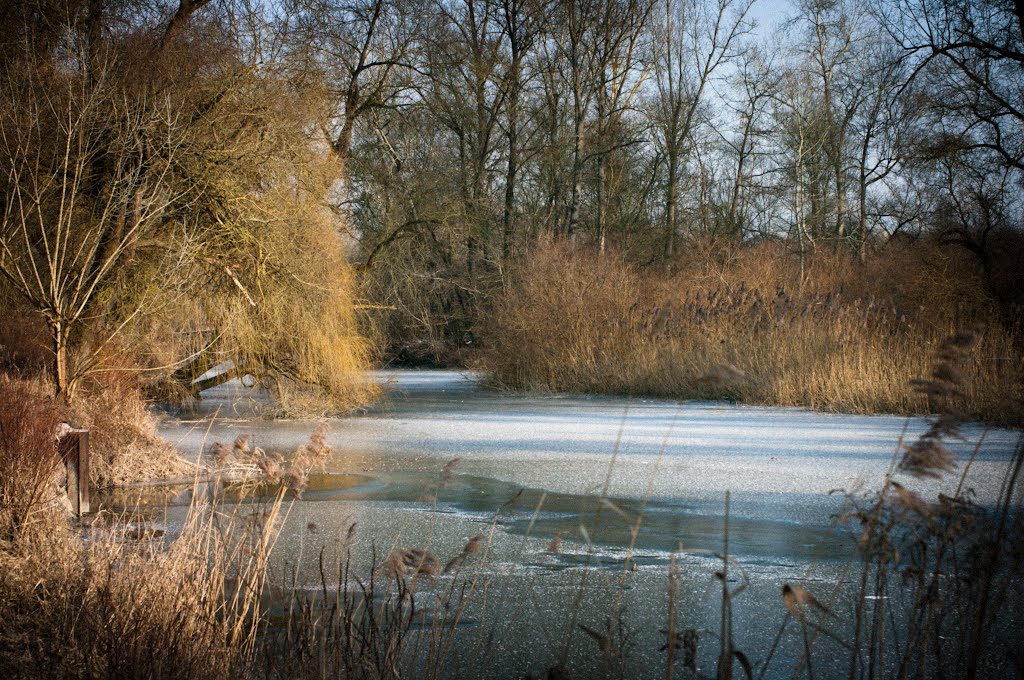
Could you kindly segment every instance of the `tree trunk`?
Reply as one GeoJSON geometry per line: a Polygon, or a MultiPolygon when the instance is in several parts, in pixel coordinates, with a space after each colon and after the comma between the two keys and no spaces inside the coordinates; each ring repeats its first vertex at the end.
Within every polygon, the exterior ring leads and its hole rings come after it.
{"type": "Polygon", "coordinates": [[[841,164],[841,160],[837,158],[834,169],[835,181],[836,203],[836,235],[839,241],[846,239],[846,207],[845,184],[841,164]]]}
{"type": "Polygon", "coordinates": [[[664,256],[667,261],[675,255],[675,244],[677,217],[678,169],[678,155],[670,148],[668,156],[668,173],[665,206],[666,206],[664,256]]]}
{"type": "Polygon", "coordinates": [[[582,189],[582,119],[577,107],[576,119],[574,123],[574,135],[573,158],[571,190],[570,201],[566,230],[566,234],[570,241],[574,239],[579,221],[579,211],[582,189]]]}
{"type": "Polygon", "coordinates": [[[867,213],[867,181],[862,170],[858,191],[858,226],[859,252],[859,258],[862,263],[866,261],[866,256],[868,240],[867,213]]]}
{"type": "Polygon", "coordinates": [[[508,137],[509,149],[506,177],[504,202],[503,219],[502,259],[507,262],[512,255],[512,244],[515,230],[514,217],[515,187],[518,165],[517,144],[518,146],[517,113],[515,105],[510,105],[509,117],[510,117],[508,137]]]}
{"type": "Polygon", "coordinates": [[[54,360],[52,367],[52,377],[54,381],[54,390],[56,398],[70,401],[72,386],[68,366],[68,330],[66,325],[59,321],[52,321],[51,326],[51,336],[53,344],[54,360]]]}
{"type": "Polygon", "coordinates": [[[596,201],[597,240],[600,254],[604,254],[606,247],[607,217],[606,219],[607,205],[606,197],[607,171],[608,157],[607,153],[603,153],[598,156],[597,162],[598,166],[596,201]]]}
{"type": "MultiPolygon", "coordinates": [[[[596,109],[596,120],[600,136],[598,137],[599,152],[596,158],[597,173],[596,196],[596,222],[595,229],[599,251],[600,255],[605,252],[606,242],[606,214],[607,166],[609,158],[608,144],[610,140],[609,129],[611,123],[608,119],[610,115],[606,92],[603,87],[597,96],[596,109]]],[[[603,72],[603,80],[607,77],[603,72]]]]}

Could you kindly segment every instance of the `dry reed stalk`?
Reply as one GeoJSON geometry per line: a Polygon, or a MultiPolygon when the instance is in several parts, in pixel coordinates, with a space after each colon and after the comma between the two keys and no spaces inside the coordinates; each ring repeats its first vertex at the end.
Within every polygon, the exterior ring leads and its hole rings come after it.
{"type": "MultiPolygon", "coordinates": [[[[849,667],[850,677],[890,675],[900,678],[928,676],[932,669],[941,666],[944,672],[975,678],[982,663],[995,663],[1008,640],[988,632],[1012,603],[1013,585],[1024,572],[1024,560],[1005,538],[1008,532],[1020,536],[1019,501],[1015,499],[1022,454],[1020,449],[1008,467],[997,507],[992,509],[976,506],[965,483],[970,464],[982,446],[980,441],[963,467],[955,495],[928,500],[896,478],[901,474],[927,478],[945,477],[956,466],[944,439],[958,436],[968,392],[970,353],[976,349],[981,330],[977,328],[955,334],[938,344],[937,360],[927,379],[915,383],[941,411],[933,420],[930,428],[912,444],[901,443],[885,483],[877,493],[861,497],[847,495],[851,508],[846,516],[861,525],[859,549],[862,567],[856,587],[855,615],[849,667]],[[905,622],[896,630],[891,620],[896,614],[889,600],[898,596],[905,600],[905,622]]],[[[799,593],[789,593],[794,601],[799,593]]]]}
{"type": "Polygon", "coordinates": [[[13,669],[14,677],[78,677],[231,678],[250,673],[261,619],[260,599],[281,508],[282,495],[268,505],[258,523],[246,523],[237,511],[209,505],[198,491],[178,535],[168,541],[155,532],[139,534],[130,528],[136,521],[123,517],[108,528],[91,528],[88,544],[69,531],[52,531],[45,542],[14,562],[1,555],[16,577],[2,579],[0,601],[3,617],[0,667],[13,669]]]}
{"type": "MultiPolygon", "coordinates": [[[[599,258],[555,244],[540,246],[524,264],[514,283],[493,306],[483,363],[495,384],[534,390],[634,394],[680,398],[723,399],[854,412],[923,413],[931,408],[926,395],[905,390],[906,383],[928,370],[928,356],[920,348],[937,346],[959,326],[979,318],[997,320],[996,310],[979,292],[946,298],[950,285],[932,282],[933,292],[913,277],[928,277],[921,262],[900,271],[891,286],[884,277],[866,281],[864,266],[843,261],[840,256],[821,256],[823,275],[811,286],[795,287],[784,254],[772,253],[758,261],[756,247],[710,277],[685,269],[672,276],[638,272],[616,257],[599,258]]],[[[979,381],[967,391],[966,411],[974,416],[1005,422],[1021,422],[1018,404],[1024,385],[1020,328],[990,322],[980,343],[986,350],[977,357],[979,381]]],[[[964,286],[981,285],[966,276],[964,286]]]]}
{"type": "Polygon", "coordinates": [[[90,482],[97,488],[116,486],[141,481],[175,478],[189,479],[196,471],[195,466],[183,459],[173,445],[158,436],[155,421],[136,381],[125,377],[100,376],[108,378],[101,382],[90,380],[84,382],[78,396],[71,405],[76,425],[90,430],[90,482]]]}
{"type": "MultiPolygon", "coordinates": [[[[373,561],[370,578],[365,580],[352,573],[350,548],[355,525],[349,529],[334,580],[330,582],[325,564],[325,550],[320,551],[320,594],[316,598],[295,587],[285,594],[286,622],[268,632],[263,646],[269,675],[311,678],[333,677],[336,672],[353,678],[446,677],[447,665],[458,637],[459,625],[470,601],[479,586],[476,573],[465,579],[458,573],[447,576],[437,570],[440,562],[429,550],[418,548],[396,548],[381,562],[373,561]],[[417,588],[417,579],[426,575],[429,585],[425,588],[417,588]],[[441,588],[446,578],[451,580],[446,587],[441,588]]],[[[470,538],[456,558],[474,555],[486,556],[486,539],[482,534],[470,538]]]]}

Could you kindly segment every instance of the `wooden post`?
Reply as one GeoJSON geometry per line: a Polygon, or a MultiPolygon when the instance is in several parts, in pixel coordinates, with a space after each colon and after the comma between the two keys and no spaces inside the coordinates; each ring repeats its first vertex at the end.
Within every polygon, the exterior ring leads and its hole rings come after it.
{"type": "Polygon", "coordinates": [[[89,431],[84,429],[70,429],[61,437],[59,446],[60,454],[66,466],[67,474],[67,491],[74,513],[79,516],[90,512],[89,485],[89,431]]]}

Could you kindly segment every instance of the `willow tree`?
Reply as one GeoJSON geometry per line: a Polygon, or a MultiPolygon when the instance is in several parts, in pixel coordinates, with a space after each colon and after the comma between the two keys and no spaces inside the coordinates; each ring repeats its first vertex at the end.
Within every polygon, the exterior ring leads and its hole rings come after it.
{"type": "Polygon", "coordinates": [[[147,15],[143,3],[81,3],[81,13],[56,11],[41,17],[29,13],[2,48],[5,68],[0,107],[0,274],[46,321],[53,342],[52,376],[57,394],[70,399],[84,376],[113,368],[104,364],[113,347],[131,346],[131,364],[165,374],[191,357],[234,358],[238,367],[275,384],[301,382],[322,387],[316,394],[346,401],[362,391],[356,375],[365,364],[365,346],[357,332],[339,225],[321,205],[337,176],[321,169],[328,154],[320,140],[310,135],[312,117],[272,65],[247,63],[226,15],[218,15],[213,4],[183,1],[169,17],[147,15]],[[187,330],[202,329],[209,340],[195,351],[179,341],[187,330]]]}

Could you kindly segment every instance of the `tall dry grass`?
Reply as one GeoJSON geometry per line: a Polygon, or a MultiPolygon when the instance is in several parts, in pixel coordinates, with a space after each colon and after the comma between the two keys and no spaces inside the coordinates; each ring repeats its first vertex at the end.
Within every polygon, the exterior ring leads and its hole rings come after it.
{"type": "MultiPolygon", "coordinates": [[[[483,639],[491,639],[501,624],[469,634],[461,626],[471,604],[487,610],[487,583],[480,568],[488,562],[499,512],[490,521],[489,533],[479,533],[467,540],[460,551],[445,562],[433,553],[431,529],[417,547],[395,545],[386,554],[378,551],[376,542],[371,541],[369,568],[358,572],[352,565],[356,560],[357,524],[353,522],[333,540],[323,546],[317,556],[319,582],[300,582],[296,569],[288,573],[272,605],[282,612],[266,629],[260,641],[266,678],[429,678],[458,677],[449,665],[454,656],[466,656],[465,647],[475,645],[476,662],[488,655],[483,639]]],[[[436,493],[453,482],[458,458],[446,463],[436,480],[424,486],[422,500],[437,506],[436,493]]],[[[309,454],[309,446],[298,449],[296,461],[309,454]]],[[[310,437],[310,445],[316,446],[316,432],[310,437]]],[[[310,524],[306,529],[314,533],[318,528],[310,524]]]]}
{"type": "Polygon", "coordinates": [[[272,678],[433,678],[452,677],[449,662],[458,646],[470,644],[475,635],[459,629],[470,603],[486,597],[475,565],[466,564],[468,557],[484,551],[482,536],[471,538],[462,551],[443,567],[437,557],[427,548],[396,548],[379,561],[375,553],[369,573],[357,573],[352,567],[351,544],[356,525],[351,525],[340,557],[332,561],[322,549],[319,555],[320,580],[317,590],[299,589],[294,582],[283,594],[282,607],[286,613],[266,631],[262,647],[266,676],[272,678]]]}
{"type": "Polygon", "coordinates": [[[65,409],[53,399],[42,395],[36,385],[0,376],[0,547],[16,543],[33,534],[45,531],[58,509],[60,494],[61,468],[55,435],[58,423],[63,419],[65,409]]]}
{"type": "MultiPolygon", "coordinates": [[[[188,513],[172,537],[140,516],[98,514],[85,524],[73,525],[70,516],[58,508],[44,514],[38,510],[33,524],[5,522],[13,507],[6,492],[0,510],[6,527],[21,529],[0,539],[0,678],[106,677],[111,678],[246,678],[251,672],[264,613],[261,602],[271,552],[281,521],[286,489],[282,484],[270,499],[259,504],[228,504],[196,487],[188,513]]],[[[52,453],[53,429],[41,434],[30,423],[14,422],[25,437],[38,434],[37,448],[48,442],[52,453]]],[[[31,491],[36,478],[27,473],[15,478],[4,474],[5,486],[16,485],[31,491]]],[[[47,493],[60,492],[53,484],[45,486],[47,493]]],[[[12,423],[6,414],[0,421],[12,423]]]]}
{"type": "Polygon", "coordinates": [[[758,404],[792,405],[849,412],[924,413],[935,409],[926,396],[905,388],[912,379],[928,372],[929,352],[959,328],[978,323],[986,325],[972,370],[977,378],[966,387],[968,411],[975,417],[1004,422],[1019,422],[1024,371],[1021,326],[1003,324],[970,264],[939,248],[909,248],[880,255],[865,264],[839,253],[820,252],[811,260],[804,280],[789,254],[778,245],[734,246],[719,253],[697,253],[672,274],[639,271],[614,255],[600,255],[558,243],[541,244],[519,270],[510,288],[495,302],[487,321],[487,348],[482,363],[497,384],[534,390],[634,394],[680,398],[729,399],[758,404]]]}
{"type": "MultiPolygon", "coordinates": [[[[956,466],[946,441],[960,439],[964,418],[965,380],[981,335],[967,330],[945,339],[934,354],[936,362],[928,377],[914,382],[916,391],[928,395],[940,410],[929,428],[915,442],[902,442],[880,489],[846,493],[846,508],[838,520],[853,527],[858,540],[856,557],[837,585],[818,587],[817,598],[804,586],[785,584],[782,594],[786,613],[778,637],[792,624],[799,628],[805,645],[794,672],[812,677],[817,664],[835,667],[836,651],[847,654],[846,673],[850,678],[1019,677],[1024,673],[1024,657],[1019,646],[1019,612],[1024,600],[1024,523],[1021,513],[1021,473],[1024,468],[1024,436],[1019,437],[1015,453],[1006,463],[997,500],[991,507],[977,503],[967,480],[972,461],[984,451],[981,439],[963,466],[956,466]],[[949,475],[960,475],[954,493],[931,495],[913,488],[913,478],[939,479],[949,475]],[[837,613],[852,609],[852,622],[840,628],[837,613]],[[837,598],[844,588],[853,593],[846,602],[837,598]]],[[[762,676],[769,670],[771,655],[763,664],[762,676]]]]}
{"type": "MultiPolygon", "coordinates": [[[[17,427],[18,413],[23,420],[42,418],[47,424],[40,424],[40,432],[47,431],[45,439],[51,446],[55,443],[56,423],[66,421],[69,425],[90,430],[90,483],[95,488],[104,488],[138,482],[166,479],[190,479],[196,470],[195,465],[185,461],[175,447],[157,435],[155,421],[135,376],[127,373],[104,374],[102,381],[96,381],[95,376],[84,381],[76,397],[69,403],[54,401],[52,384],[40,378],[23,379],[0,376],[5,391],[0,412],[8,416],[0,418],[3,427],[17,427]]],[[[13,471],[6,479],[13,480],[23,477],[13,465],[4,467],[13,471]]]]}
{"type": "MultiPolygon", "coordinates": [[[[0,598],[0,677],[222,678],[249,677],[351,678],[452,677],[461,669],[488,669],[490,642],[508,632],[500,617],[463,629],[468,611],[493,609],[482,572],[502,507],[494,513],[489,536],[477,535],[445,563],[430,551],[429,536],[421,547],[396,547],[361,575],[351,570],[354,525],[350,527],[336,561],[320,552],[318,585],[294,581],[270,596],[267,587],[272,549],[287,510],[286,493],[301,494],[308,473],[332,455],[323,426],[296,452],[289,469],[242,437],[230,447],[217,445],[219,463],[231,460],[263,470],[263,502],[255,500],[252,480],[226,495],[196,491],[185,521],[172,537],[132,517],[104,517],[90,527],[76,527],[47,500],[54,483],[53,426],[61,412],[22,383],[0,383],[0,460],[19,476],[1,475],[0,598]]],[[[883,486],[870,494],[850,493],[844,518],[857,531],[859,550],[837,585],[783,583],[778,608],[782,622],[766,656],[755,656],[734,633],[734,604],[745,596],[747,582],[740,562],[730,551],[728,494],[720,563],[712,574],[721,588],[718,630],[699,625],[703,612],[684,610],[681,588],[696,581],[672,559],[667,572],[667,625],[664,631],[664,667],[642,670],[667,677],[700,677],[713,668],[716,677],[824,677],[820,668],[842,669],[847,677],[984,677],[992,669],[1024,671],[1013,628],[1024,597],[1024,524],[1020,510],[1024,439],[1008,464],[997,504],[978,506],[964,480],[951,496],[915,493],[910,478],[951,474],[946,439],[958,437],[969,401],[968,378],[983,347],[983,332],[972,330],[941,340],[926,359],[937,362],[914,387],[940,414],[917,442],[901,442],[883,486]],[[717,647],[717,659],[699,669],[698,662],[710,647],[717,647]],[[788,640],[789,652],[776,654],[780,640],[788,640]],[[802,641],[794,666],[792,639],[802,641]]],[[[607,611],[580,611],[592,566],[588,554],[573,605],[563,611],[566,623],[561,656],[553,637],[544,641],[555,662],[547,677],[581,677],[567,658],[575,637],[589,650],[602,677],[627,678],[633,670],[634,634],[623,617],[629,557],[607,611]]],[[[454,480],[454,460],[423,497],[429,499],[454,480]]],[[[605,484],[593,525],[598,528],[602,508],[618,512],[605,484]]],[[[642,528],[642,510],[636,518],[629,555],[642,528]]],[[[557,535],[547,550],[559,551],[557,535]]],[[[611,476],[618,443],[608,469],[611,476]]]]}

